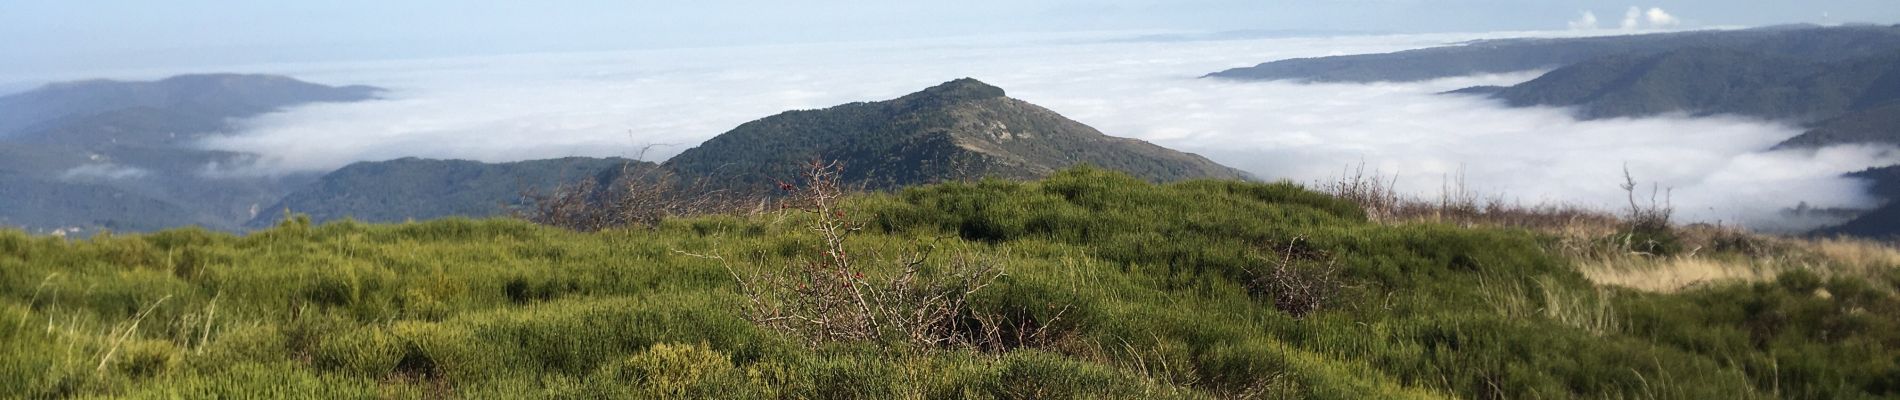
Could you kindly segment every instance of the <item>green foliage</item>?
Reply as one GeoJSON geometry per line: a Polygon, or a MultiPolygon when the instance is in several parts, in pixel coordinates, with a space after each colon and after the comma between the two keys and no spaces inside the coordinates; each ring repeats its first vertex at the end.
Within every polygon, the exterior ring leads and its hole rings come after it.
{"type": "Polygon", "coordinates": [[[1432,225],[1378,226],[1349,204],[1290,185],[1205,181],[1158,185],[1098,169],[1071,169],[1039,182],[978,181],[853,197],[845,207],[868,228],[845,243],[871,280],[902,273],[898,257],[929,248],[924,277],[938,276],[955,262],[944,254],[973,254],[1002,264],[1008,274],[969,298],[972,311],[1050,330],[1045,339],[994,349],[914,346],[900,340],[869,339],[816,345],[749,323],[733,274],[752,275],[820,255],[806,215],[726,216],[664,221],[658,228],[578,233],[508,220],[451,219],[392,225],[291,222],[244,237],[193,229],[73,241],[0,231],[0,389],[25,398],[118,397],[147,398],[638,398],[1827,398],[1888,397],[1899,394],[1900,271],[1881,281],[1793,273],[1773,282],[1706,286],[1672,295],[1596,289],[1531,232],[1432,225]],[[1341,288],[1335,299],[1297,319],[1249,289],[1250,274],[1290,257],[1329,261],[1341,288]],[[733,267],[678,252],[724,255],[733,267]]]}

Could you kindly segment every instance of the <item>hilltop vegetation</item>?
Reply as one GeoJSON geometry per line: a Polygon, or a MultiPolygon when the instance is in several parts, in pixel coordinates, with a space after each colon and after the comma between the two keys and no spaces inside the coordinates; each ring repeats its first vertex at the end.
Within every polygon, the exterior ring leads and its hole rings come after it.
{"type": "MultiPolygon", "coordinates": [[[[596,233],[579,233],[514,221],[451,219],[386,226],[343,221],[314,227],[301,217],[244,237],[193,229],[69,241],[0,232],[0,386],[24,397],[590,398],[648,396],[715,398],[1630,398],[1856,398],[1900,395],[1900,257],[1804,257],[1784,274],[1658,291],[1593,284],[1572,239],[1526,230],[1373,219],[1357,204],[1292,185],[1203,180],[1159,185],[1113,172],[1074,168],[1035,183],[994,180],[915,187],[894,193],[850,195],[830,208],[677,218],[596,233]],[[916,327],[883,318],[856,336],[813,335],[759,317],[762,308],[803,316],[863,316],[852,309],[800,309],[852,292],[912,298],[909,294],[949,296],[948,308],[947,325],[916,327]]],[[[1768,242],[1678,237],[1668,257],[1704,260],[1750,258],[1768,242]]],[[[1628,231],[1586,235],[1590,248],[1626,249],[1628,231]]]]}

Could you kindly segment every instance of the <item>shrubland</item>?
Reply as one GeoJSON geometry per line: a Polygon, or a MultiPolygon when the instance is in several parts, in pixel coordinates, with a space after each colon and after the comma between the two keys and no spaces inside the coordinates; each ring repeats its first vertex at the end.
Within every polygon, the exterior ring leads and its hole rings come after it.
{"type": "Polygon", "coordinates": [[[936,184],[887,193],[842,193],[814,180],[786,183],[777,207],[653,218],[583,232],[510,219],[456,219],[373,225],[345,221],[313,226],[301,217],[243,236],[191,229],[73,240],[0,232],[0,389],[22,398],[124,397],[479,398],[1871,398],[1900,396],[1900,257],[1881,244],[1768,237],[1710,227],[1668,227],[1645,235],[1672,240],[1669,247],[1633,247],[1634,225],[1615,215],[1540,216],[1533,209],[1399,214],[1348,193],[1312,191],[1297,184],[1202,180],[1158,185],[1103,170],[1078,167],[1032,182],[989,180],[936,184]],[[1748,274],[1716,274],[1681,285],[1645,286],[1647,271],[1743,268],[1748,274]]]}

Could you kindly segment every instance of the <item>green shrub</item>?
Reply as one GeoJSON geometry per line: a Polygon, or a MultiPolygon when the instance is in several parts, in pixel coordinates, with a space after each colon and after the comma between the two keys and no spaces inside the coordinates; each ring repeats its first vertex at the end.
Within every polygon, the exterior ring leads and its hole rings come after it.
{"type": "Polygon", "coordinates": [[[625,359],[604,365],[590,379],[614,383],[613,387],[629,387],[640,397],[673,398],[689,397],[702,398],[739,396],[747,390],[747,375],[732,364],[728,356],[710,349],[707,345],[671,345],[662,343],[653,345],[646,351],[625,359]]]}
{"type": "Polygon", "coordinates": [[[129,377],[140,378],[147,378],[171,372],[181,364],[183,356],[182,351],[176,346],[169,342],[154,340],[132,340],[121,344],[116,357],[111,361],[114,371],[129,377]]]}
{"type": "Polygon", "coordinates": [[[364,377],[380,377],[390,374],[407,353],[408,345],[403,340],[379,327],[371,327],[355,329],[328,337],[319,344],[315,359],[319,366],[364,377]]]}

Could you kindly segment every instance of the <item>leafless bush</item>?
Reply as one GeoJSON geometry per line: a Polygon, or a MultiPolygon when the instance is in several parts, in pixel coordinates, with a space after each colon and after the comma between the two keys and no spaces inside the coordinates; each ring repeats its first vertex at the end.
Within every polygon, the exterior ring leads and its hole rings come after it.
{"type": "Polygon", "coordinates": [[[701,215],[758,212],[764,208],[766,197],[720,187],[705,179],[683,179],[671,171],[656,166],[637,166],[628,164],[615,179],[604,185],[593,179],[559,186],[548,192],[528,191],[522,194],[528,201],[528,208],[516,212],[516,216],[537,223],[582,231],[591,231],[632,226],[655,228],[665,218],[701,215]]]}
{"type": "Polygon", "coordinates": [[[1249,292],[1256,297],[1271,301],[1274,307],[1296,318],[1302,318],[1327,306],[1343,287],[1337,276],[1332,254],[1310,247],[1304,237],[1296,237],[1282,246],[1274,246],[1278,254],[1277,259],[1269,259],[1270,265],[1263,269],[1246,271],[1249,276],[1246,285],[1249,292]]]}
{"type": "Polygon", "coordinates": [[[997,263],[962,254],[949,260],[943,274],[926,274],[931,255],[929,251],[907,254],[896,259],[872,261],[896,265],[900,271],[886,279],[867,278],[859,260],[847,246],[847,238],[863,227],[839,203],[848,193],[840,182],[840,164],[816,162],[807,165],[800,184],[780,182],[779,189],[788,195],[778,208],[784,212],[808,214],[812,218],[807,227],[819,236],[821,256],[757,274],[742,274],[722,257],[681,252],[691,256],[714,259],[726,265],[746,297],[749,318],[758,325],[799,336],[814,344],[827,342],[896,339],[923,346],[969,348],[992,351],[1050,343],[1055,333],[1049,327],[1061,319],[1062,312],[1045,322],[1019,316],[978,310],[971,302],[973,296],[1006,275],[997,263]]]}
{"type": "Polygon", "coordinates": [[[1375,221],[1388,221],[1394,219],[1401,209],[1410,208],[1407,204],[1410,200],[1396,191],[1397,175],[1392,176],[1389,181],[1376,172],[1369,174],[1361,163],[1357,168],[1349,171],[1336,180],[1317,182],[1317,190],[1358,205],[1366,212],[1369,218],[1375,221]]]}
{"type": "Polygon", "coordinates": [[[1640,203],[1638,199],[1638,184],[1629,171],[1627,167],[1624,168],[1625,181],[1620,187],[1625,191],[1628,198],[1629,208],[1625,217],[1626,221],[1632,226],[1632,230],[1666,230],[1672,226],[1671,221],[1674,209],[1670,201],[1670,193],[1653,184],[1646,204],[1640,203]]]}

